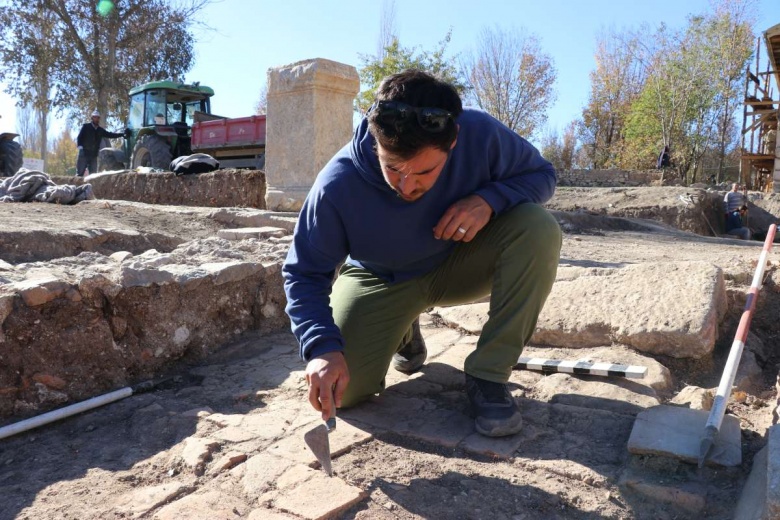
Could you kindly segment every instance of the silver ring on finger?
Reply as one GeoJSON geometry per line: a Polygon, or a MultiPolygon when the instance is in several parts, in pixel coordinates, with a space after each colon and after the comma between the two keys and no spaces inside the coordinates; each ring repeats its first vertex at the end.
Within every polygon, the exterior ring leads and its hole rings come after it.
{"type": "Polygon", "coordinates": [[[466,234],[467,232],[467,230],[462,227],[460,227],[456,230],[459,232],[463,234],[466,234]]]}

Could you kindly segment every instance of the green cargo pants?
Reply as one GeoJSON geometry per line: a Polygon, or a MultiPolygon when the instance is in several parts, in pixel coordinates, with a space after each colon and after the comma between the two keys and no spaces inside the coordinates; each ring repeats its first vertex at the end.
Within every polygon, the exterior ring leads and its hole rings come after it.
{"type": "Polygon", "coordinates": [[[333,287],[331,301],[334,319],[345,340],[344,353],[350,375],[350,381],[341,403],[346,408],[382,391],[393,355],[411,338],[411,325],[421,312],[433,306],[465,304],[491,294],[489,314],[475,349],[466,359],[464,370],[470,375],[495,382],[505,383],[523,348],[534,332],[537,320],[555,279],[561,247],[561,230],[553,216],[540,206],[533,204],[522,204],[490,221],[471,242],[458,244],[444,263],[428,274],[397,284],[390,284],[364,269],[344,264],[333,287]]]}

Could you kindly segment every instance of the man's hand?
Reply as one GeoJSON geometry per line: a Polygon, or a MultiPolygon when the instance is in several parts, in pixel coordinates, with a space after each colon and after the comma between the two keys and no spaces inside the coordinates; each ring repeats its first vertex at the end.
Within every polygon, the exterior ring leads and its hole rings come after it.
{"type": "Polygon", "coordinates": [[[458,201],[448,208],[433,230],[436,239],[470,242],[476,235],[489,221],[493,211],[489,204],[481,197],[477,195],[471,195],[458,201]]]}
{"type": "Polygon", "coordinates": [[[308,398],[314,409],[322,412],[322,417],[324,421],[335,415],[335,408],[341,406],[341,401],[349,381],[349,371],[344,357],[341,352],[329,352],[309,361],[306,368],[306,379],[309,386],[308,398]]]}

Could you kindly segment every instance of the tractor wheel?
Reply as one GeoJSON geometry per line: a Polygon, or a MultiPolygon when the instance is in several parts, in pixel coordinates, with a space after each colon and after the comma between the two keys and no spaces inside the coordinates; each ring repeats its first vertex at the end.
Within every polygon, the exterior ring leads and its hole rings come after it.
{"type": "Polygon", "coordinates": [[[140,138],[134,147],[131,167],[134,169],[142,166],[160,169],[168,171],[172,160],[172,153],[170,149],[170,145],[162,138],[156,135],[147,135],[140,138]]]}
{"type": "Polygon", "coordinates": [[[124,154],[122,150],[111,148],[104,148],[99,151],[98,160],[98,172],[107,171],[125,170],[125,165],[124,154]]]}
{"type": "Polygon", "coordinates": [[[11,140],[0,140],[0,176],[10,177],[16,174],[23,164],[23,157],[21,145],[15,141],[11,140]]]}

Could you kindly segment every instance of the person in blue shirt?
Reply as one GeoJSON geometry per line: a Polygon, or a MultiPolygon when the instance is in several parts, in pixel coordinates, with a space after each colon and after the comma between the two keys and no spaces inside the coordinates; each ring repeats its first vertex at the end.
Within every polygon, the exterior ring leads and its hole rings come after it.
{"type": "Polygon", "coordinates": [[[375,101],[355,131],[352,140],[327,163],[317,177],[303,205],[283,270],[288,315],[306,365],[309,403],[327,419],[335,414],[335,407],[350,407],[382,391],[391,362],[395,369],[408,373],[421,369],[428,354],[416,320],[427,308],[473,302],[490,294],[490,311],[475,349],[465,360],[465,392],[474,414],[476,430],[487,436],[510,436],[522,428],[521,413],[507,386],[511,370],[529,339],[555,279],[561,246],[561,230],[553,216],[540,205],[552,198],[556,183],[556,171],[531,144],[484,111],[464,108],[455,87],[419,70],[409,70],[384,78],[376,92],[375,101]]]}

